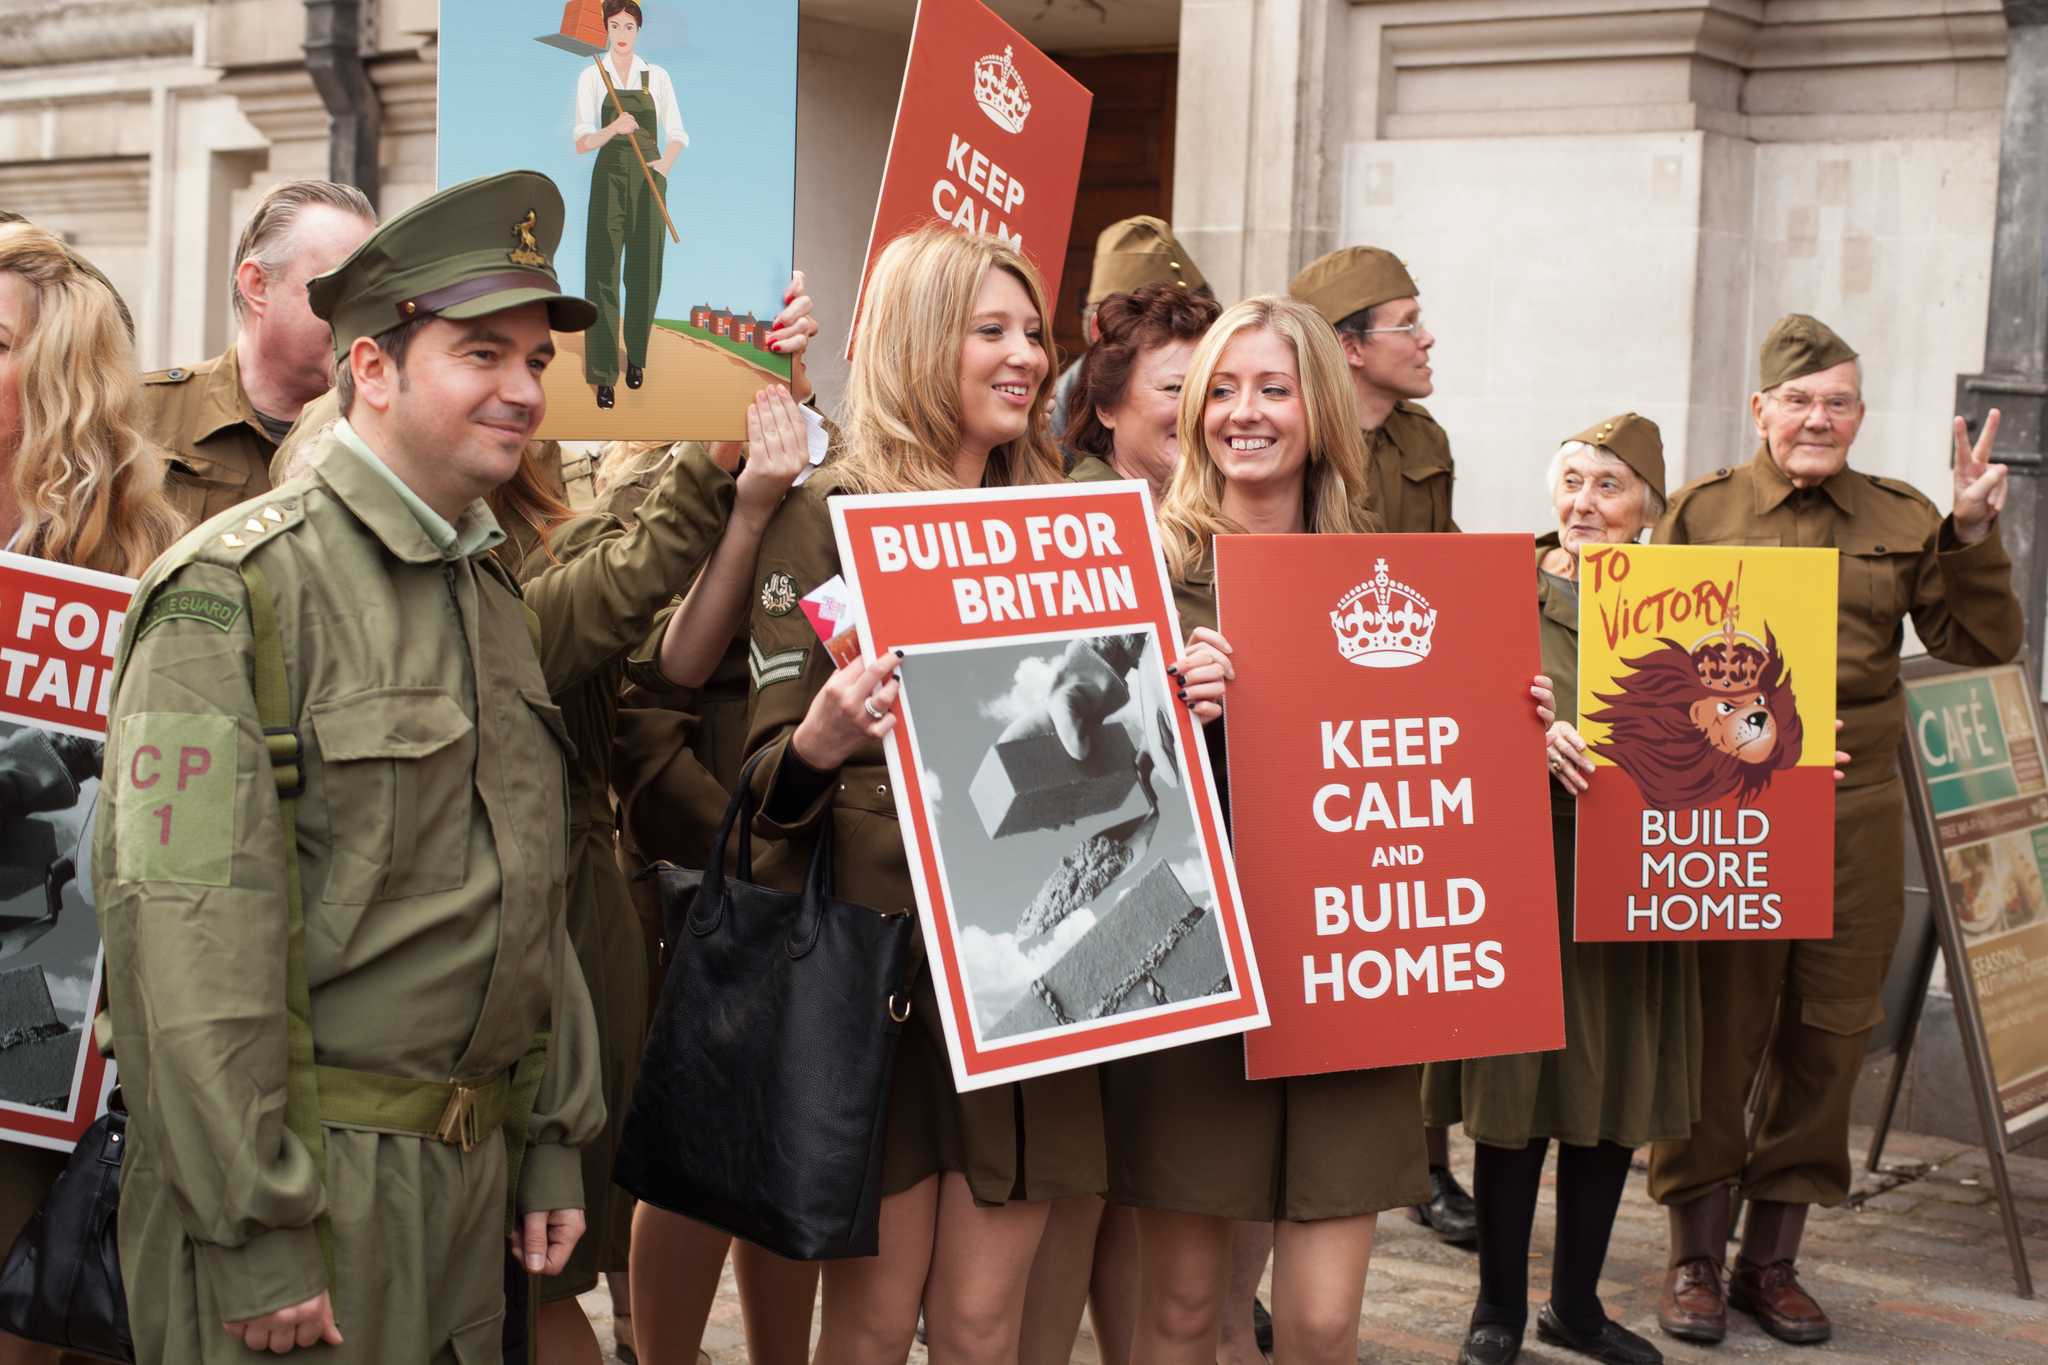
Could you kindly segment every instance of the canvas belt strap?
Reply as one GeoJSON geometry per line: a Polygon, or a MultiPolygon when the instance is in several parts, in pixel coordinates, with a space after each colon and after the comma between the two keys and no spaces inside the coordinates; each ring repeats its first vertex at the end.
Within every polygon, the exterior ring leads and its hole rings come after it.
{"type": "Polygon", "coordinates": [[[489,1134],[507,1126],[515,1087],[509,1074],[475,1085],[412,1079],[322,1065],[316,1067],[320,1118],[326,1124],[408,1134],[472,1150],[489,1134]]]}

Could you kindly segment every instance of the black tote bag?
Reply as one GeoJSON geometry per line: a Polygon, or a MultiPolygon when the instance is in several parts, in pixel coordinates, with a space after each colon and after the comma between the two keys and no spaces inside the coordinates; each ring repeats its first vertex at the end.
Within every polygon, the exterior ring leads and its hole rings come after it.
{"type": "Polygon", "coordinates": [[[114,1109],[88,1127],[40,1208],[34,1213],[0,1267],[0,1330],[37,1342],[121,1363],[134,1361],[118,1254],[116,1223],[127,1114],[114,1109]]]}
{"type": "Polygon", "coordinates": [[[832,897],[833,843],[829,813],[819,834],[802,892],[781,892],[752,883],[752,771],[758,755],[740,778],[703,877],[665,863],[651,868],[673,933],[671,955],[623,1132],[613,1179],[641,1200],[710,1225],[790,1259],[812,1260],[875,1255],[877,1248],[884,1127],[891,1070],[909,1003],[906,966],[914,926],[908,914],[887,915],[832,897]],[[725,875],[728,841],[736,843],[737,878],[725,875]]]}

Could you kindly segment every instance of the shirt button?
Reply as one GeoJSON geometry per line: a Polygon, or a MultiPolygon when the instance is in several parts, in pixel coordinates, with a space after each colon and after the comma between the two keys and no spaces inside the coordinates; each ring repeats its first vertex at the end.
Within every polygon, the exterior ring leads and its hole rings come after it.
{"type": "Polygon", "coordinates": [[[876,796],[886,798],[889,794],[889,790],[887,784],[878,784],[876,788],[876,796]]]}

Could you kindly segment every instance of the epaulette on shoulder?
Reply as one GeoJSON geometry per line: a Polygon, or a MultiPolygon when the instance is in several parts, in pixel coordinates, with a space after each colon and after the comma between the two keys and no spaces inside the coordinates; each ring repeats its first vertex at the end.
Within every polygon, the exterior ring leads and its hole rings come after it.
{"type": "Polygon", "coordinates": [[[173,367],[166,369],[147,372],[142,377],[142,382],[147,385],[171,385],[185,383],[194,377],[194,371],[186,367],[173,367]]]}
{"type": "Polygon", "coordinates": [[[1911,484],[1901,479],[1885,476],[1865,475],[1866,479],[1873,487],[1927,509],[1939,511],[1933,501],[1911,484]]]}
{"type": "Polygon", "coordinates": [[[190,559],[236,567],[252,552],[303,521],[305,512],[298,496],[286,496],[245,503],[210,520],[193,533],[192,539],[198,542],[187,551],[190,559]]]}
{"type": "Polygon", "coordinates": [[[1671,496],[1669,505],[1671,510],[1675,511],[1694,496],[1705,489],[1725,482],[1732,478],[1735,472],[1734,467],[1721,467],[1693,480],[1684,485],[1671,496]]]}

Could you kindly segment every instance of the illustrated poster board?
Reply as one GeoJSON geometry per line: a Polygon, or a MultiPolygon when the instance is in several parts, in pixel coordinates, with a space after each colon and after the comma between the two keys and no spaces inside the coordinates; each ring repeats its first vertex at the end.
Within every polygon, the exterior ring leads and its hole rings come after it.
{"type": "Polygon", "coordinates": [[[68,1152],[105,1107],[115,1070],[94,1045],[92,1022],[101,993],[103,956],[92,892],[91,849],[113,666],[134,580],[0,552],[0,1139],[68,1152]]]}
{"type": "Polygon", "coordinates": [[[1218,620],[1238,668],[1226,700],[1232,833],[1257,955],[1265,973],[1273,1026],[1246,1036],[1248,1076],[1258,1079],[1553,1049],[1565,1044],[1551,822],[1542,755],[1544,731],[1528,692],[1540,660],[1532,595],[1500,592],[1501,582],[1527,582],[1532,549],[1528,535],[1284,535],[1216,537],[1218,620]]]}
{"type": "Polygon", "coordinates": [[[2044,748],[2041,713],[2031,698],[2032,669],[2025,657],[2000,667],[1964,669],[1925,658],[1908,660],[1901,669],[1907,704],[1907,733],[1900,746],[1908,803],[1934,906],[1934,922],[1943,955],[2017,1291],[2022,1298],[2033,1297],[2031,1271],[2006,1155],[2048,1128],[2048,908],[2048,748],[2044,748]]]}
{"type": "MultiPolygon", "coordinates": [[[[632,35],[633,78],[621,86],[623,96],[655,109],[657,159],[685,138],[665,177],[666,223],[625,136],[593,151],[577,150],[582,118],[607,128],[619,114],[593,59],[610,35],[596,0],[442,0],[438,55],[437,187],[514,169],[540,170],[560,188],[567,210],[564,236],[552,262],[563,289],[596,301],[604,318],[589,333],[555,335],[558,353],[543,379],[549,406],[539,437],[573,440],[745,439],[745,410],[760,388],[790,380],[790,359],[767,349],[766,334],[781,309],[792,268],[795,217],[797,0],[639,0],[645,24],[632,35]],[[609,346],[615,357],[614,408],[600,409],[588,356],[609,346]],[[642,386],[628,387],[626,366],[645,336],[642,386]],[[603,263],[617,252],[611,289],[603,263]],[[674,105],[660,99],[664,80],[674,105]],[[649,91],[637,89],[644,67],[649,91]]],[[[519,245],[507,223],[507,249],[519,245]]]]}
{"type": "Polygon", "coordinates": [[[884,745],[956,1085],[963,1092],[1244,1031],[1267,1018],[1205,748],[1165,669],[1180,653],[1179,627],[1154,536],[1153,507],[1143,484],[1122,483],[832,498],[834,529],[865,658],[903,649],[900,723],[884,745]]]}
{"type": "Polygon", "coordinates": [[[1838,567],[1835,549],[1590,545],[1580,555],[1578,728],[1595,762],[1589,789],[1578,798],[1575,940],[1632,942],[1826,938],[1833,934],[1835,695],[1838,567]]]}
{"type": "Polygon", "coordinates": [[[1951,964],[1950,988],[1983,1040],[2003,1131],[2015,1143],[2048,1129],[2048,888],[2048,761],[2026,675],[2015,665],[1966,670],[1939,669],[1920,661],[1908,665],[1906,688],[1914,781],[1933,845],[1930,867],[1940,909],[1961,948],[1961,961],[1951,964]]]}
{"type": "Polygon", "coordinates": [[[1026,255],[1041,275],[1049,308],[1056,307],[1085,148],[1092,94],[978,0],[920,0],[861,283],[861,298],[880,252],[896,237],[932,221],[999,238],[1026,255]]]}

